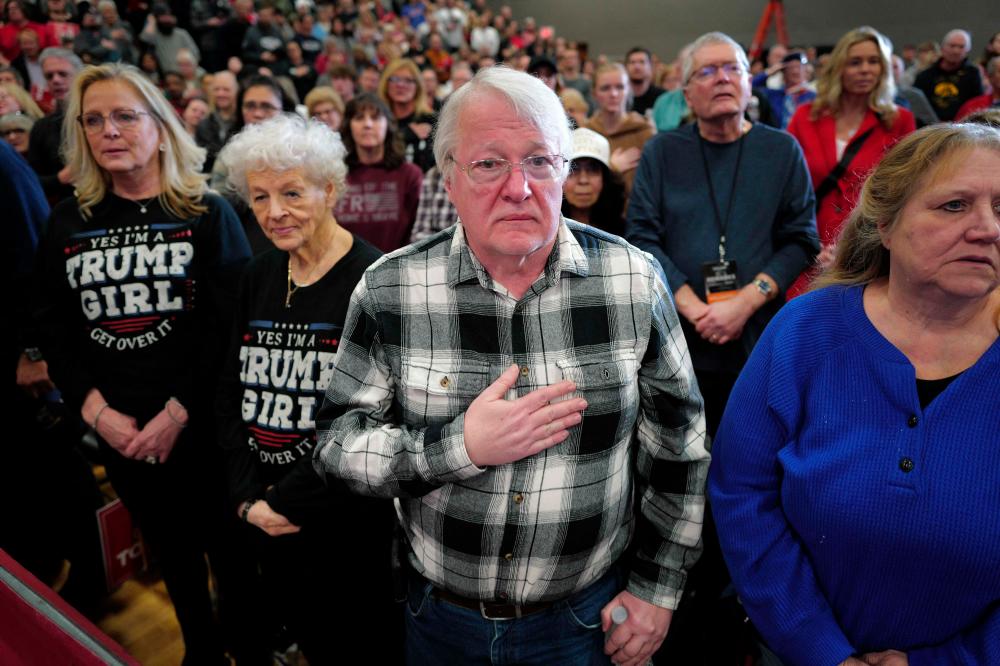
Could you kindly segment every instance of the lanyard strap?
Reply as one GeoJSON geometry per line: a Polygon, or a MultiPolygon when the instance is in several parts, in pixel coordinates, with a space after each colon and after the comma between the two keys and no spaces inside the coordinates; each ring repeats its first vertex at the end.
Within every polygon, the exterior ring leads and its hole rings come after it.
{"type": "Polygon", "coordinates": [[[719,251],[719,261],[725,261],[726,232],[730,218],[743,151],[745,132],[741,133],[738,143],[736,163],[731,184],[725,219],[721,215],[704,147],[705,142],[696,124],[695,131],[698,142],[703,166],[717,226],[720,232],[719,251]]]}

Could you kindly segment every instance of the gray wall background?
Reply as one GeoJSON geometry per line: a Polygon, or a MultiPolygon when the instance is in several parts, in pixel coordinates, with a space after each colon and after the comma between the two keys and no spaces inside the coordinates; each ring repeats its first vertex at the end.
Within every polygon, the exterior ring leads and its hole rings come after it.
{"type": "MultiPolygon", "coordinates": [[[[765,0],[509,0],[489,3],[494,8],[509,3],[517,19],[532,15],[540,25],[555,25],[557,35],[589,43],[591,55],[604,53],[619,59],[633,45],[644,45],[667,62],[674,59],[679,48],[705,32],[719,29],[748,47],[766,4],[765,0]]],[[[898,52],[902,45],[932,39],[939,41],[949,28],[965,28],[973,35],[972,55],[978,59],[988,39],[1000,29],[1000,0],[912,0],[908,2],[879,0],[785,0],[786,25],[792,45],[833,45],[842,34],[859,25],[871,25],[891,38],[898,52]]],[[[774,43],[775,33],[772,25],[766,44],[774,43]]]]}

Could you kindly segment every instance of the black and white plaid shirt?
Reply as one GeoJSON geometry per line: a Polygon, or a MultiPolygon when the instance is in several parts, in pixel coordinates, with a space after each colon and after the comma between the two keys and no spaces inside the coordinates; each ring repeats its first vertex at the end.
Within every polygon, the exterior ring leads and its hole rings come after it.
{"type": "Polygon", "coordinates": [[[419,241],[456,224],[458,220],[458,214],[445,189],[443,173],[437,167],[433,167],[424,176],[421,186],[418,207],[410,238],[411,243],[419,241]]]}
{"type": "Polygon", "coordinates": [[[637,540],[637,555],[629,561],[629,592],[659,606],[675,608],[689,569],[699,553],[709,455],[706,449],[702,403],[677,317],[657,266],[651,256],[599,230],[566,220],[544,271],[519,301],[494,282],[470,250],[461,225],[384,257],[370,267],[354,291],[327,396],[317,418],[319,441],[314,462],[321,475],[332,474],[360,494],[398,497],[397,510],[413,551],[411,562],[432,584],[469,598],[522,604],[561,599],[593,583],[623,556],[632,538],[637,540]],[[480,469],[469,460],[463,439],[464,415],[470,403],[513,362],[521,366],[521,376],[509,400],[568,377],[588,403],[583,420],[563,443],[515,463],[480,469]]]}

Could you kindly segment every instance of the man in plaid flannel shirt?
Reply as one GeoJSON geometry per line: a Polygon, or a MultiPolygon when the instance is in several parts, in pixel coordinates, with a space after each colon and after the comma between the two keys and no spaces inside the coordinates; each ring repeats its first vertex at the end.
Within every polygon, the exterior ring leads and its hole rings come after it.
{"type": "Polygon", "coordinates": [[[455,224],[458,220],[458,214],[450,200],[444,185],[444,178],[440,169],[436,165],[426,173],[422,182],[417,211],[410,238],[410,243],[415,243],[455,224]]]}
{"type": "Polygon", "coordinates": [[[505,68],[488,68],[454,94],[440,117],[434,153],[462,223],[447,231],[392,253],[370,267],[354,292],[326,399],[317,417],[316,469],[361,494],[394,497],[410,549],[411,581],[407,617],[408,664],[495,663],[584,664],[645,664],[666,634],[689,568],[698,557],[708,463],[701,399],[675,311],[654,259],[617,238],[560,217],[560,202],[572,138],[558,98],[535,78],[505,68]],[[604,640],[615,606],[625,606],[629,617],[604,640]]]}

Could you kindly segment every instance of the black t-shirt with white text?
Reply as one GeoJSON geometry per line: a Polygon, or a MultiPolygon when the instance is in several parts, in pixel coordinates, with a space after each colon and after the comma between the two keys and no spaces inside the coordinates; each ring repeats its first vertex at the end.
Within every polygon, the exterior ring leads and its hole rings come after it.
{"type": "Polygon", "coordinates": [[[167,398],[178,397],[195,419],[205,413],[207,384],[214,380],[225,335],[231,325],[230,315],[240,272],[250,255],[248,243],[232,208],[220,197],[208,193],[203,199],[208,211],[192,219],[178,219],[162,208],[156,199],[142,204],[108,193],[85,220],[74,199],[62,201],[53,211],[48,230],[42,242],[34,310],[41,327],[42,343],[55,381],[72,404],[79,405],[90,390],[96,387],[111,406],[138,419],[139,427],[162,409],[167,398]]]}
{"type": "Polygon", "coordinates": [[[351,294],[366,270],[382,253],[356,235],[351,249],[323,276],[310,286],[297,287],[288,298],[288,253],[273,249],[254,258],[248,265],[241,284],[230,349],[227,356],[218,401],[222,444],[227,450],[231,498],[236,503],[264,496],[264,490],[280,481],[286,490],[295,485],[296,491],[322,494],[318,477],[308,463],[316,443],[314,420],[328,386],[351,294]]]}

